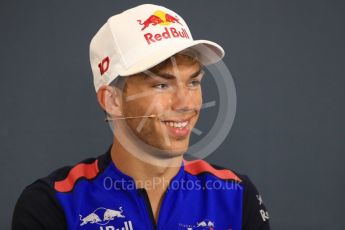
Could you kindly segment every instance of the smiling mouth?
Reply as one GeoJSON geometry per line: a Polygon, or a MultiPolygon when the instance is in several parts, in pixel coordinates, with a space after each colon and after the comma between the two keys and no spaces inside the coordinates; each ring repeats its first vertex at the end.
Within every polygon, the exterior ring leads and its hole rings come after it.
{"type": "Polygon", "coordinates": [[[166,127],[169,134],[169,136],[180,139],[185,139],[190,133],[190,127],[191,121],[190,123],[191,118],[187,119],[175,120],[167,120],[161,121],[165,126],[166,127]]]}
{"type": "Polygon", "coordinates": [[[187,127],[190,122],[189,120],[186,120],[182,121],[160,121],[162,122],[166,125],[173,128],[178,128],[182,129],[187,127]]]}
{"type": "Polygon", "coordinates": [[[194,117],[190,116],[188,117],[172,118],[168,118],[160,119],[160,122],[164,123],[168,128],[183,129],[188,129],[190,127],[192,118],[194,117]]]}

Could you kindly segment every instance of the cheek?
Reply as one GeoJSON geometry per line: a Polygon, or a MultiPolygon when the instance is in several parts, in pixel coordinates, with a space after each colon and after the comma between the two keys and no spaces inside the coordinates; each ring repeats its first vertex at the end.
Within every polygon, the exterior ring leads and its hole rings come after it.
{"type": "Polygon", "coordinates": [[[147,97],[139,99],[136,99],[132,101],[125,103],[124,110],[124,114],[127,116],[144,116],[146,113],[147,115],[154,114],[158,114],[162,113],[167,110],[168,110],[171,103],[171,97],[169,97],[161,95],[157,95],[154,97],[147,97]]]}
{"type": "Polygon", "coordinates": [[[171,98],[169,97],[159,97],[161,98],[156,98],[156,100],[153,107],[153,113],[157,113],[158,114],[164,113],[164,111],[168,110],[171,103],[171,98]]]}
{"type": "Polygon", "coordinates": [[[199,90],[197,96],[199,102],[202,103],[203,99],[202,98],[202,92],[203,91],[199,90]]]}
{"type": "Polygon", "coordinates": [[[198,91],[191,92],[191,95],[190,93],[192,100],[192,102],[195,107],[201,106],[202,104],[203,99],[202,98],[202,94],[201,90],[196,90],[198,91]]]}

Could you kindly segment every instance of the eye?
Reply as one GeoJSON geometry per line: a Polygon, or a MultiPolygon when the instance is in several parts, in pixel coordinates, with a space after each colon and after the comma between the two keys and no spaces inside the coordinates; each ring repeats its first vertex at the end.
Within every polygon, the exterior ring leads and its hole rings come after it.
{"type": "Polygon", "coordinates": [[[194,79],[190,81],[188,85],[188,87],[192,88],[196,88],[200,86],[201,82],[201,81],[197,79],[194,79]]]}
{"type": "Polygon", "coordinates": [[[161,83],[157,84],[153,86],[154,88],[162,90],[162,89],[166,89],[170,86],[168,84],[164,83],[161,83]]]}
{"type": "Polygon", "coordinates": [[[200,73],[194,78],[192,78],[188,85],[188,87],[195,88],[199,87],[201,85],[201,81],[204,75],[204,71],[200,71],[200,73]]]}

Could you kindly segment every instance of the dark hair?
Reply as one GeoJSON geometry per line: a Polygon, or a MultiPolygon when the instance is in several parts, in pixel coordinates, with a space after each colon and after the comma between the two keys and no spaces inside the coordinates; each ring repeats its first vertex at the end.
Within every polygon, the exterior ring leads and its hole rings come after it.
{"type": "Polygon", "coordinates": [[[121,92],[125,90],[125,89],[127,78],[126,76],[119,76],[117,77],[108,85],[118,88],[121,92]]]}

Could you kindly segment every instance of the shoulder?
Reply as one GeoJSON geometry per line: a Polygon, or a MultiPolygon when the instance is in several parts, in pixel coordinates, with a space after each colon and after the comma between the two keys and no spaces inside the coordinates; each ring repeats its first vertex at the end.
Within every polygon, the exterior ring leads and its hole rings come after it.
{"type": "Polygon", "coordinates": [[[242,225],[244,230],[266,230],[270,229],[269,222],[269,217],[268,212],[263,202],[263,198],[252,181],[247,175],[238,173],[233,170],[217,165],[209,163],[203,160],[198,160],[194,161],[184,161],[185,172],[197,177],[201,177],[209,175],[216,179],[224,181],[232,181],[240,184],[243,189],[242,202],[242,211],[243,221],[242,225]]]}
{"type": "Polygon", "coordinates": [[[54,192],[49,185],[40,179],[25,188],[21,194],[16,204],[13,215],[12,224],[12,229],[53,229],[51,230],[60,229],[66,229],[66,223],[64,214],[62,209],[59,204],[55,198],[54,192]]]}
{"type": "Polygon", "coordinates": [[[247,179],[247,177],[236,172],[228,168],[222,167],[218,165],[214,164],[211,164],[204,160],[200,160],[188,161],[184,160],[184,171],[194,176],[211,175],[218,179],[223,180],[230,180],[235,181],[241,183],[245,182],[247,179]]]}
{"type": "Polygon", "coordinates": [[[109,164],[111,160],[109,153],[107,153],[97,157],[98,158],[89,158],[82,161],[72,166],[66,166],[58,169],[46,177],[41,179],[40,180],[48,185],[53,191],[58,192],[68,192],[72,191],[77,182],[84,179],[91,180],[98,176],[109,164]]]}
{"type": "Polygon", "coordinates": [[[100,161],[96,158],[91,158],[84,160],[75,165],[62,168],[55,171],[44,179],[55,191],[60,192],[67,192],[72,191],[75,185],[79,180],[84,179],[90,180],[96,177],[100,171],[98,163],[100,161]]]}
{"type": "Polygon", "coordinates": [[[107,153],[95,158],[86,159],[72,166],[66,166],[58,169],[49,175],[36,181],[25,188],[17,201],[13,215],[12,222],[12,229],[66,229],[66,222],[63,209],[56,197],[56,192],[67,192],[72,191],[76,183],[80,180],[84,179],[91,180],[97,176],[109,163],[110,155],[107,153]]]}

